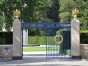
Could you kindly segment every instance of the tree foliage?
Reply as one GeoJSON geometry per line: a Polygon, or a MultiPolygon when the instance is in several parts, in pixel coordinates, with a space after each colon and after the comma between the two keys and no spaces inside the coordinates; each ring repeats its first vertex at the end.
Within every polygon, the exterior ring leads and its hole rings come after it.
{"type": "Polygon", "coordinates": [[[30,22],[31,20],[31,22],[35,21],[39,22],[37,21],[44,21],[42,20],[47,19],[46,12],[48,7],[50,7],[50,0],[3,0],[3,3],[1,0],[2,4],[1,3],[2,7],[3,8],[1,8],[5,15],[5,22],[7,30],[12,26],[13,18],[13,12],[15,9],[19,9],[21,11],[21,15],[20,19],[21,21],[30,22]]]}
{"type": "Polygon", "coordinates": [[[59,17],[61,22],[62,22],[66,21],[64,22],[69,21],[71,20],[71,13],[72,9],[74,6],[74,1],[72,0],[60,0],[59,4],[60,2],[60,4],[59,17]]]}
{"type": "Polygon", "coordinates": [[[88,0],[83,0],[82,3],[81,7],[80,8],[80,16],[81,14],[80,18],[81,24],[81,29],[84,30],[88,30],[88,26],[87,28],[88,24],[88,0]]]}
{"type": "Polygon", "coordinates": [[[88,0],[0,0],[0,12],[1,16],[0,17],[2,17],[2,11],[4,14],[4,21],[1,20],[0,23],[1,26],[3,21],[6,25],[6,29],[8,30],[12,27],[13,17],[13,12],[15,9],[19,9],[21,11],[21,15],[20,20],[26,22],[46,22],[44,21],[50,22],[54,21],[58,22],[58,21],[62,22],[71,21],[72,19],[72,15],[71,13],[73,8],[75,8],[75,7],[80,10],[80,14],[79,14],[78,18],[81,22],[81,29],[88,29],[87,27],[88,25],[88,21],[87,23],[88,17],[88,0]]]}
{"type": "Polygon", "coordinates": [[[49,7],[47,12],[48,18],[52,21],[58,22],[59,20],[58,16],[59,12],[59,0],[51,0],[51,7],[49,7]]]}
{"type": "Polygon", "coordinates": [[[1,3],[2,7],[2,10],[4,14],[5,18],[4,20],[6,20],[4,22],[6,26],[5,25],[6,30],[11,30],[13,19],[13,12],[15,9],[19,9],[22,8],[22,1],[20,0],[4,0],[2,4],[1,3]]]}
{"type": "MultiPolygon", "coordinates": [[[[26,20],[23,21],[43,21],[44,18],[43,16],[46,16],[46,12],[48,7],[49,7],[49,2],[48,2],[49,0],[34,0],[34,1],[33,0],[27,0],[27,4],[28,4],[28,6],[27,9],[29,9],[28,11],[30,12],[25,12],[23,11],[25,13],[27,13],[26,15],[24,14],[25,16],[23,17],[28,16],[28,18],[26,18],[26,20]],[[30,1],[32,1],[31,3],[30,1]],[[28,15],[27,14],[28,14],[28,15]]],[[[25,9],[24,10],[25,10],[25,9]]]]}
{"type": "Polygon", "coordinates": [[[71,21],[72,19],[73,18],[71,13],[73,8],[77,8],[79,11],[80,12],[78,18],[80,20],[81,26],[81,30],[87,30],[88,29],[87,25],[88,27],[88,0],[59,0],[60,7],[59,12],[59,17],[61,22],[66,21],[71,21]]]}

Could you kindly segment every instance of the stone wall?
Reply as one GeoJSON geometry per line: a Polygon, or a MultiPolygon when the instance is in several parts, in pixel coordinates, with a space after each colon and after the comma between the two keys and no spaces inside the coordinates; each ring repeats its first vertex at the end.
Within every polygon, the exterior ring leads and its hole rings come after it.
{"type": "Polygon", "coordinates": [[[88,59],[88,44],[81,44],[80,46],[81,54],[81,58],[84,59],[88,59]]]}

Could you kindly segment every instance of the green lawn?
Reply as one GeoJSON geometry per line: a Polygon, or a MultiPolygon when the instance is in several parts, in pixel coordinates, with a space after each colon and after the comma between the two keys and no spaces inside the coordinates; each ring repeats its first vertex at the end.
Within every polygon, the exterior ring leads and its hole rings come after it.
{"type": "MultiPolygon", "coordinates": [[[[38,47],[28,47],[28,48],[23,48],[23,52],[41,52],[41,51],[46,51],[46,48],[38,48],[38,47]]],[[[55,52],[55,51],[58,51],[58,49],[52,48],[52,50],[51,49],[48,49],[48,51],[54,51],[55,52]],[[54,50],[56,50],[54,51],[54,50]]],[[[70,50],[66,50],[66,53],[67,55],[70,55],[70,50]]]]}
{"type": "Polygon", "coordinates": [[[31,52],[42,51],[46,51],[46,48],[42,48],[34,47],[26,47],[28,48],[23,48],[23,52],[31,52]]]}
{"type": "MultiPolygon", "coordinates": [[[[26,47],[28,48],[23,48],[23,52],[31,52],[42,51],[46,51],[46,47],[44,48],[43,46],[42,48],[36,47],[26,47]]],[[[52,51],[57,50],[57,52],[59,48],[57,47],[53,48],[48,48],[49,51],[52,51]]]]}

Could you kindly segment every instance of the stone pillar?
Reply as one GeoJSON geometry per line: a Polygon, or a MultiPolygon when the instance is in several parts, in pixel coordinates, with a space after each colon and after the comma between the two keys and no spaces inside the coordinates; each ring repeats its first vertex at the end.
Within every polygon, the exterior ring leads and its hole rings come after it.
{"type": "Polygon", "coordinates": [[[80,59],[80,21],[78,19],[74,18],[71,23],[71,54],[73,59],[80,59]]]}
{"type": "Polygon", "coordinates": [[[28,29],[23,29],[23,45],[28,45],[28,29]]]}
{"type": "Polygon", "coordinates": [[[21,39],[21,21],[19,19],[15,19],[13,23],[13,59],[15,60],[22,59],[22,55],[21,42],[22,44],[21,39]]]}

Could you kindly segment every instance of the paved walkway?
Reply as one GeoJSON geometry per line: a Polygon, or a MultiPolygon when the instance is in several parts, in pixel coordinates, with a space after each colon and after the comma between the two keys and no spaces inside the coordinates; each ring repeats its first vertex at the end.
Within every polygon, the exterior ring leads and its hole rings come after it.
{"type": "Polygon", "coordinates": [[[46,59],[46,58],[44,53],[46,52],[37,52],[35,53],[31,52],[33,53],[29,52],[31,53],[27,52],[29,53],[24,53],[24,59],[22,60],[16,60],[4,62],[0,62],[0,66],[88,66],[88,61],[86,60],[66,60],[52,59],[46,59]],[[41,53],[42,53],[42,54],[41,55],[41,53]]]}

